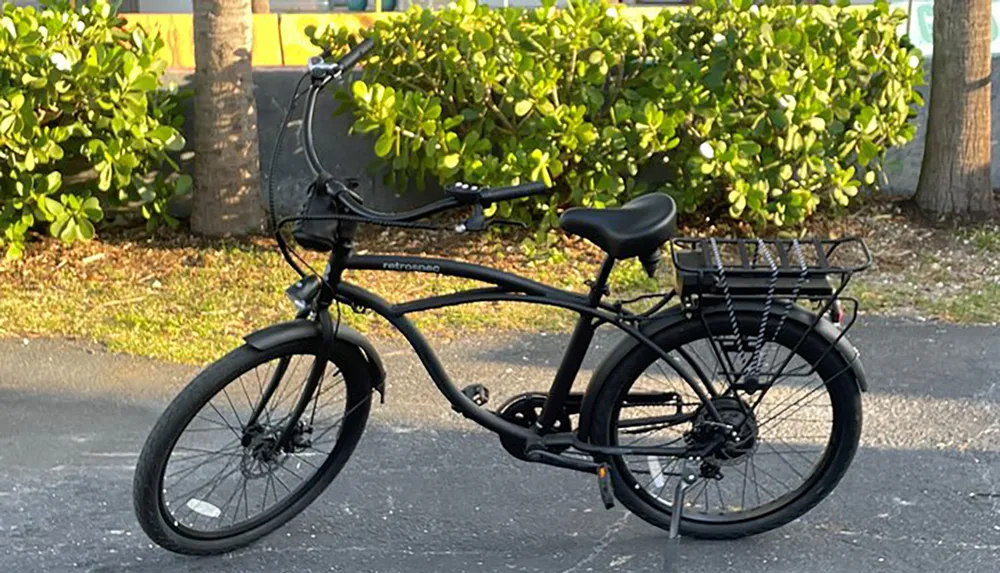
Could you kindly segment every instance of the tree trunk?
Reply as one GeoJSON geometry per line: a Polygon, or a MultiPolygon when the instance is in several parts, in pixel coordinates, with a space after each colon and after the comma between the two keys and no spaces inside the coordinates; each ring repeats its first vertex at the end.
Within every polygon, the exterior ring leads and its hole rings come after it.
{"type": "Polygon", "coordinates": [[[191,224],[194,233],[211,236],[242,235],[261,231],[263,219],[256,109],[251,64],[252,29],[251,0],[193,0],[196,62],[194,108],[195,187],[191,224]]]}
{"type": "Polygon", "coordinates": [[[991,0],[937,1],[934,6],[932,75],[926,144],[916,197],[916,201],[922,210],[939,218],[987,216],[993,212],[991,173],[991,0]]]}
{"type": "Polygon", "coordinates": [[[255,14],[266,14],[270,12],[269,7],[269,0],[252,0],[252,12],[255,14]]]}

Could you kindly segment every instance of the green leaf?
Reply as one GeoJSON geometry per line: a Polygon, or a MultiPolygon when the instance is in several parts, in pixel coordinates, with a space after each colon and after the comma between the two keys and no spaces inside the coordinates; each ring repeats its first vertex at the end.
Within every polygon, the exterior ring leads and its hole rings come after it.
{"type": "Polygon", "coordinates": [[[77,231],[77,238],[85,241],[89,241],[94,237],[95,231],[94,227],[90,220],[84,218],[75,220],[77,231]]]}
{"type": "Polygon", "coordinates": [[[57,171],[53,171],[46,175],[45,180],[46,184],[45,189],[46,193],[51,194],[56,192],[61,187],[62,181],[62,177],[61,173],[57,171]]]}
{"type": "Polygon", "coordinates": [[[515,105],[515,114],[519,117],[523,116],[530,112],[533,106],[533,102],[529,100],[519,100],[515,105]]]}
{"type": "Polygon", "coordinates": [[[826,128],[826,123],[824,119],[820,117],[814,117],[806,121],[806,125],[812,129],[813,131],[820,132],[824,131],[826,128]]]}
{"type": "Polygon", "coordinates": [[[148,133],[149,138],[160,143],[167,149],[171,151],[179,151],[183,149],[186,142],[182,135],[173,127],[165,125],[160,125],[148,133]]]}
{"type": "Polygon", "coordinates": [[[110,164],[105,164],[103,169],[98,170],[98,188],[102,191],[106,191],[110,189],[113,175],[113,169],[110,164]]]}
{"type": "Polygon", "coordinates": [[[155,90],[160,86],[157,77],[151,73],[144,73],[135,79],[130,86],[131,90],[146,92],[155,90]]]}
{"type": "Polygon", "coordinates": [[[446,155],[441,158],[441,164],[444,168],[449,170],[454,169],[458,166],[460,159],[460,155],[456,153],[446,155]]]}
{"type": "Polygon", "coordinates": [[[16,242],[9,244],[5,256],[5,260],[12,261],[20,258],[23,254],[23,244],[16,242]]]}
{"type": "Polygon", "coordinates": [[[867,166],[879,153],[878,147],[868,140],[861,140],[858,152],[858,161],[861,166],[867,166]]]}
{"type": "Polygon", "coordinates": [[[493,37],[485,32],[481,30],[476,30],[473,35],[474,40],[478,47],[483,50],[488,50],[493,47],[493,37]]]}
{"type": "Polygon", "coordinates": [[[43,203],[44,207],[43,211],[48,215],[48,220],[53,220],[57,219],[64,214],[65,210],[61,203],[50,197],[43,197],[43,203]]]}
{"type": "Polygon", "coordinates": [[[390,152],[394,143],[394,138],[392,133],[388,132],[385,132],[376,140],[374,150],[377,157],[386,157],[390,152]]]}
{"type": "Polygon", "coordinates": [[[103,211],[98,199],[92,196],[84,200],[81,206],[81,210],[88,219],[94,221],[100,221],[103,217],[103,211]]]}
{"type": "Polygon", "coordinates": [[[860,132],[865,134],[873,132],[877,127],[877,114],[873,107],[865,106],[858,115],[857,122],[857,127],[860,132]]]}
{"type": "Polygon", "coordinates": [[[17,120],[17,116],[13,114],[9,114],[0,118],[0,133],[8,133],[13,126],[15,121],[17,120]]]}
{"type": "Polygon", "coordinates": [[[751,141],[746,141],[738,144],[738,148],[740,155],[748,157],[754,157],[761,153],[762,147],[758,143],[751,141]]]}
{"type": "Polygon", "coordinates": [[[364,81],[358,80],[352,84],[352,95],[356,100],[360,100],[366,102],[370,101],[370,93],[368,87],[364,81]]]}
{"type": "Polygon", "coordinates": [[[17,32],[15,27],[14,22],[10,17],[5,15],[6,16],[0,17],[0,28],[6,31],[10,39],[17,39],[17,32]]]}

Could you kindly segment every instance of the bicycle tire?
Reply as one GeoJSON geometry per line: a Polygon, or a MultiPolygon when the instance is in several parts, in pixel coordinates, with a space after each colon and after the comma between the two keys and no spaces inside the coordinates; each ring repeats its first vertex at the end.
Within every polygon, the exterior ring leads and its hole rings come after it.
{"type": "MultiPolygon", "coordinates": [[[[845,474],[857,450],[862,426],[860,387],[850,366],[850,360],[833,349],[826,353],[831,341],[798,320],[787,319],[775,341],[792,346],[802,340],[795,353],[813,365],[827,391],[833,408],[831,436],[822,459],[817,463],[813,472],[793,496],[762,514],[726,522],[694,518],[685,509],[680,524],[680,533],[685,536],[708,539],[734,539],[758,534],[785,525],[809,511],[829,495],[845,474]]],[[[610,373],[597,398],[591,429],[592,440],[599,445],[618,445],[615,427],[622,400],[634,383],[658,358],[654,352],[641,345],[619,362],[610,373]]],[[[598,460],[611,464],[615,497],[640,518],[661,529],[669,530],[671,511],[665,504],[658,504],[637,487],[638,481],[634,479],[623,456],[598,456],[598,460]]],[[[733,333],[729,317],[724,313],[707,313],[704,323],[695,316],[659,332],[651,338],[662,349],[669,352],[695,340],[733,333]]],[[[760,313],[737,311],[740,333],[755,333],[760,323],[760,313]]],[[[781,319],[773,314],[768,328],[776,328],[781,319]]]]}
{"type": "MultiPolygon", "coordinates": [[[[261,350],[245,345],[231,352],[206,368],[173,400],[160,417],[149,435],[138,460],[133,487],[134,510],[141,527],[153,542],[172,552],[191,555],[205,555],[225,553],[252,543],[283,525],[307,507],[333,480],[343,468],[358,443],[367,423],[371,399],[371,382],[364,357],[356,348],[338,344],[333,347],[328,360],[342,373],[346,392],[345,414],[334,445],[325,460],[311,476],[271,510],[268,518],[259,523],[253,523],[230,535],[211,535],[186,531],[172,516],[164,501],[164,473],[175,446],[195,417],[216,396],[231,383],[258,366],[283,357],[316,356],[322,342],[316,339],[304,339],[261,350]]],[[[267,501],[266,486],[264,496],[267,501]]]]}

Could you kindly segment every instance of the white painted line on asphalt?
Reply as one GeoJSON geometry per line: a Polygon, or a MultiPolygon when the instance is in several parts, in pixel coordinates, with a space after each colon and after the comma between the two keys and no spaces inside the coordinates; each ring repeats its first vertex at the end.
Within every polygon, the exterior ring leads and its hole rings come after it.
{"type": "Polygon", "coordinates": [[[663,469],[657,457],[653,456],[647,456],[647,461],[650,472],[654,476],[654,487],[663,489],[665,482],[663,475],[663,469]]]}
{"type": "Polygon", "coordinates": [[[120,457],[138,457],[140,453],[124,452],[84,452],[82,455],[92,457],[111,457],[115,458],[120,457]]]}

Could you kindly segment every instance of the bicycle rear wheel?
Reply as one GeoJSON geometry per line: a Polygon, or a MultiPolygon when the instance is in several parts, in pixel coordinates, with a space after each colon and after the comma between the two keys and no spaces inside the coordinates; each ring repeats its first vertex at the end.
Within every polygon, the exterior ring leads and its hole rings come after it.
{"type": "Polygon", "coordinates": [[[717,312],[680,322],[654,335],[654,342],[683,366],[676,370],[645,347],[638,348],[616,365],[597,397],[591,436],[600,445],[680,446],[697,440],[696,426],[708,418],[705,406],[683,378],[695,378],[711,384],[719,394],[712,402],[726,421],[741,430],[740,437],[706,458],[686,466],[681,459],[643,455],[610,456],[602,460],[612,464],[616,497],[643,520],[668,530],[673,506],[673,495],[682,467],[699,478],[687,491],[681,523],[682,535],[718,539],[744,537],[779,527],[803,515],[826,497],[845,474],[858,446],[862,419],[859,386],[849,360],[831,347],[828,339],[799,321],[769,315],[767,342],[762,346],[761,383],[771,379],[772,385],[752,392],[729,387],[739,371],[743,381],[754,357],[747,351],[760,328],[760,311],[736,311],[737,333],[727,313],[717,312]],[[676,402],[658,407],[622,407],[628,393],[676,392],[676,402]],[[718,472],[718,478],[706,477],[703,464],[718,472]]]}
{"type": "Polygon", "coordinates": [[[245,345],[204,369],[171,403],[153,428],[141,453],[134,479],[134,506],[141,527],[154,542],[171,551],[187,554],[213,554],[227,552],[252,542],[281,526],[309,505],[339,473],[357,445],[365,427],[370,410],[371,384],[363,357],[357,349],[339,345],[333,348],[323,375],[285,448],[274,447],[300,395],[320,348],[319,340],[295,341],[261,351],[245,345]],[[262,400],[266,404],[254,424],[247,426],[255,409],[262,400]],[[275,389],[265,401],[271,383],[275,389]]]}

